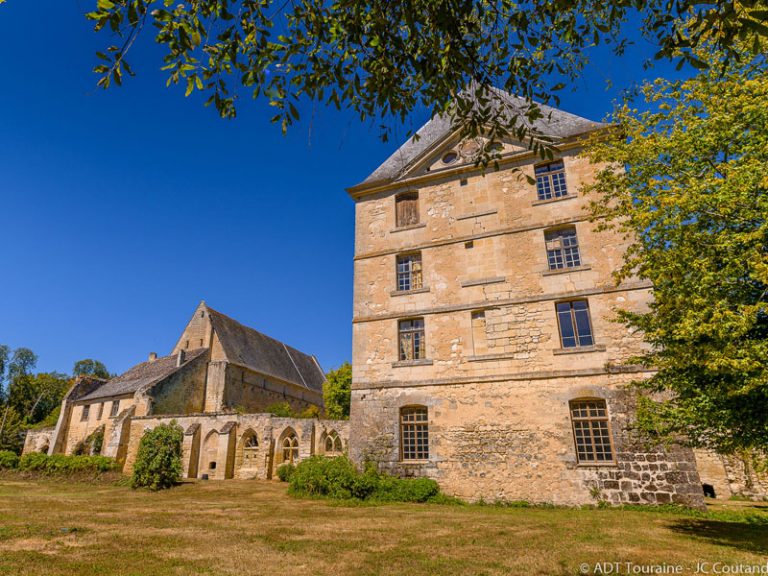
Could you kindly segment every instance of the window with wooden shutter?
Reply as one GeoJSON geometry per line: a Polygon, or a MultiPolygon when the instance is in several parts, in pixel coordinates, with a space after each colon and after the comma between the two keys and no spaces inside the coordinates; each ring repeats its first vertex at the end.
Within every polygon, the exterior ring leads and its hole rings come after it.
{"type": "Polygon", "coordinates": [[[419,222],[418,197],[418,193],[405,193],[396,196],[396,227],[403,227],[418,224],[419,222]]]}

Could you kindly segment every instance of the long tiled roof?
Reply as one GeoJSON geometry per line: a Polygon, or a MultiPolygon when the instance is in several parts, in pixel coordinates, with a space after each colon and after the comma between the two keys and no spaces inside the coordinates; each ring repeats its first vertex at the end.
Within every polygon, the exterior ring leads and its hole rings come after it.
{"type": "Polygon", "coordinates": [[[320,393],[325,377],[320,365],[315,358],[251,328],[247,327],[233,319],[206,306],[209,313],[213,328],[221,343],[228,361],[240,365],[267,376],[272,376],[283,381],[295,384],[320,393]]]}
{"type": "MultiPolygon", "coordinates": [[[[418,130],[415,137],[410,138],[382,164],[364,180],[363,185],[393,181],[400,177],[410,165],[435,144],[451,135],[456,129],[447,115],[437,115],[427,122],[418,130]]],[[[535,120],[528,128],[534,133],[557,139],[563,139],[583,134],[608,125],[599,122],[595,122],[543,104],[538,104],[543,117],[535,120]]],[[[509,116],[525,111],[526,103],[525,99],[511,95],[501,90],[494,90],[503,106],[509,110],[509,116]]]]}
{"type": "MultiPolygon", "coordinates": [[[[177,355],[175,354],[138,364],[121,375],[110,380],[88,394],[78,399],[80,401],[97,399],[134,393],[142,387],[156,383],[164,379],[181,368],[177,365],[177,355]]],[[[182,366],[206,352],[205,348],[186,351],[182,366]]]]}

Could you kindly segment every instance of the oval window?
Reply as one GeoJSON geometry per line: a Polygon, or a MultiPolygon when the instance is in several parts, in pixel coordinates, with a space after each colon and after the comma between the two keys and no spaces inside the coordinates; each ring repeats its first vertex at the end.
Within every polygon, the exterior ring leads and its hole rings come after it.
{"type": "Polygon", "coordinates": [[[443,155],[442,160],[443,164],[451,164],[455,162],[458,158],[458,154],[454,151],[450,151],[443,155]]]}

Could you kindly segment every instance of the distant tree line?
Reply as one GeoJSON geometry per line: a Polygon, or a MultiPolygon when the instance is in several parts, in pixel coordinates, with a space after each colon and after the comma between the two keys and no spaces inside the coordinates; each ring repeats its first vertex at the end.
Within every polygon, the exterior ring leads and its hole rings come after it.
{"type": "Polygon", "coordinates": [[[31,349],[22,347],[12,350],[6,345],[0,345],[0,450],[10,450],[18,453],[22,449],[26,432],[29,428],[54,426],[58,419],[62,399],[77,377],[87,375],[107,379],[112,377],[103,363],[97,360],[89,359],[80,360],[74,364],[72,375],[63,374],[58,372],[34,372],[39,358],[31,349]]]}

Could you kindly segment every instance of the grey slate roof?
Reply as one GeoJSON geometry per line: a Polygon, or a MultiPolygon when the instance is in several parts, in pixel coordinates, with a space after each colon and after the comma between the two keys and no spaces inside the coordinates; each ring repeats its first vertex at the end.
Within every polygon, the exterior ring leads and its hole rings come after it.
{"type": "MultiPolygon", "coordinates": [[[[169,376],[181,368],[177,366],[177,356],[176,354],[159,358],[154,361],[140,363],[121,375],[108,381],[90,393],[78,399],[78,401],[91,400],[134,393],[144,386],[153,384],[169,376]]],[[[182,366],[206,352],[206,347],[194,350],[185,351],[185,358],[182,366]]]]}
{"type": "Polygon", "coordinates": [[[233,319],[206,306],[213,328],[221,343],[227,358],[230,362],[246,367],[256,372],[298,385],[317,392],[322,392],[322,385],[325,379],[324,373],[315,358],[240,323],[233,319]]]}
{"type": "MultiPolygon", "coordinates": [[[[363,181],[363,185],[393,181],[400,177],[411,164],[436,144],[451,135],[454,131],[450,117],[443,115],[437,115],[427,122],[417,131],[418,139],[411,137],[381,165],[363,181]]],[[[528,127],[535,133],[557,139],[563,139],[579,135],[608,125],[592,121],[546,105],[539,104],[543,117],[536,120],[528,127]]],[[[510,112],[510,117],[515,113],[524,109],[526,100],[497,89],[496,93],[510,112]]]]}

